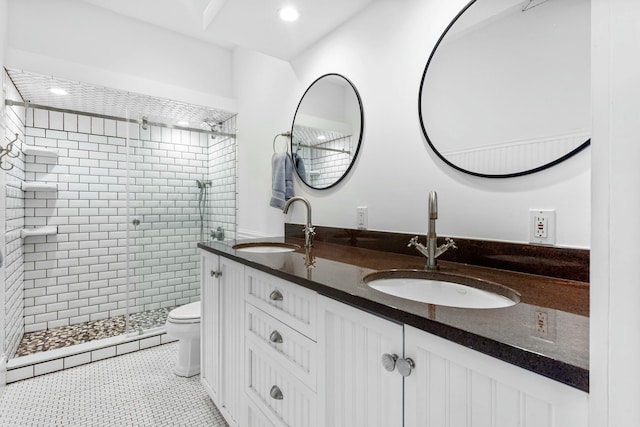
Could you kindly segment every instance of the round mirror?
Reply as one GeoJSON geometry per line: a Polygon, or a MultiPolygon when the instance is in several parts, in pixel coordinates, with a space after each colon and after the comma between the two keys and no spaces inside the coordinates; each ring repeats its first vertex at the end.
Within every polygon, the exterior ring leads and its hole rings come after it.
{"type": "Polygon", "coordinates": [[[514,177],[539,171],[565,160],[588,146],[590,141],[590,0],[474,0],[465,7],[447,28],[437,43],[424,70],[419,95],[419,112],[422,129],[429,145],[444,162],[461,171],[482,177],[514,177]]]}
{"type": "Polygon", "coordinates": [[[362,138],[363,122],[363,111],[360,97],[354,85],[346,78],[337,74],[326,74],[314,81],[304,93],[298,105],[293,121],[291,133],[291,150],[293,162],[298,175],[305,184],[316,189],[324,189],[334,186],[344,178],[352,166],[359,150],[362,138]]]}

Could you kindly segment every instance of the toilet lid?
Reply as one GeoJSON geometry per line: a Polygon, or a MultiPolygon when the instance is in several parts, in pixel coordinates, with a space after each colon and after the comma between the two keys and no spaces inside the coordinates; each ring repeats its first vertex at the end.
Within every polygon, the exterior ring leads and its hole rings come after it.
{"type": "Polygon", "coordinates": [[[200,317],[200,302],[199,301],[191,303],[175,308],[169,314],[168,318],[173,320],[182,321],[199,321],[200,317]]]}

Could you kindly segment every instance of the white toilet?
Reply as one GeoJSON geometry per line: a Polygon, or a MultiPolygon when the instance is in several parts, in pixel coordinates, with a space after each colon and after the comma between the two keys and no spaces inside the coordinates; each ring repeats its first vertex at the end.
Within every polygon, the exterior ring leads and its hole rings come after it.
{"type": "Polygon", "coordinates": [[[178,339],[178,354],[177,363],[174,371],[177,376],[189,377],[200,373],[200,302],[194,302],[176,308],[169,312],[165,326],[167,335],[178,339]]]}

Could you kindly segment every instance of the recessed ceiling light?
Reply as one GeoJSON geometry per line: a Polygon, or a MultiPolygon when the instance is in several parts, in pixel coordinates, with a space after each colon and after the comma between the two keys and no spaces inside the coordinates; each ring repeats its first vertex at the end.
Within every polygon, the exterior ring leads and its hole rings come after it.
{"type": "Polygon", "coordinates": [[[68,95],[68,92],[63,89],[55,87],[51,88],[50,87],[50,92],[57,95],[68,95]]]}
{"type": "Polygon", "coordinates": [[[300,15],[298,11],[293,7],[289,6],[287,6],[278,10],[278,16],[284,21],[289,22],[297,21],[300,15]]]}
{"type": "Polygon", "coordinates": [[[188,126],[190,122],[183,120],[177,122],[177,125],[182,126],[188,126]]]}

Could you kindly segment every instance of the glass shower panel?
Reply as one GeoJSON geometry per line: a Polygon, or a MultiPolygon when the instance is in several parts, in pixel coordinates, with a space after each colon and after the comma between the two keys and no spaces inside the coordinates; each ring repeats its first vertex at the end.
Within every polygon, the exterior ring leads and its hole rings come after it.
{"type": "Polygon", "coordinates": [[[137,333],[163,326],[168,313],[172,308],[199,300],[199,261],[197,251],[197,244],[209,230],[209,222],[211,181],[209,177],[208,134],[200,132],[169,127],[140,116],[140,124],[131,124],[128,143],[128,228],[129,332],[137,333]]]}

